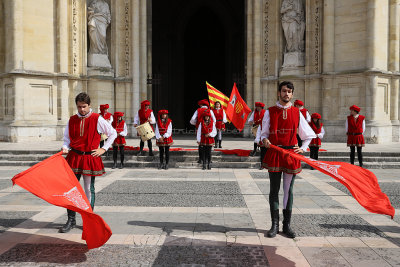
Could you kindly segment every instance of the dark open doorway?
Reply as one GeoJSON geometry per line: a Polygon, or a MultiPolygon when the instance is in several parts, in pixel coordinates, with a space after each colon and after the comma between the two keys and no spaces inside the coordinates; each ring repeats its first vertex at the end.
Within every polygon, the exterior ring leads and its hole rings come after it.
{"type": "Polygon", "coordinates": [[[188,123],[197,106],[197,101],[208,97],[205,82],[207,81],[229,97],[233,83],[233,77],[244,75],[245,53],[245,7],[244,0],[154,0],[152,4],[152,57],[153,75],[160,76],[160,84],[153,87],[153,109],[168,109],[173,120],[174,128],[185,129],[195,129],[188,123]]]}

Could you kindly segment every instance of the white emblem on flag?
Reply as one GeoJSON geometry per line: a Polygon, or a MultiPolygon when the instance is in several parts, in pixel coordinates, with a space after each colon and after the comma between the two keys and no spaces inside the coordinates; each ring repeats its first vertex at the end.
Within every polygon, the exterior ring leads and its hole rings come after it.
{"type": "Polygon", "coordinates": [[[62,195],[53,195],[56,196],[62,196],[66,198],[70,201],[76,206],[81,209],[85,210],[89,209],[89,207],[85,200],[84,200],[82,195],[79,191],[76,186],[70,190],[62,195]]]}
{"type": "Polygon", "coordinates": [[[310,160],[317,164],[319,167],[332,174],[336,177],[337,177],[345,181],[346,179],[338,173],[338,169],[342,166],[340,165],[333,165],[321,162],[318,161],[310,158],[310,160]]]}
{"type": "Polygon", "coordinates": [[[234,95],[233,94],[232,101],[230,101],[230,104],[233,106],[235,106],[235,103],[237,99],[237,97],[238,96],[234,95]]]}

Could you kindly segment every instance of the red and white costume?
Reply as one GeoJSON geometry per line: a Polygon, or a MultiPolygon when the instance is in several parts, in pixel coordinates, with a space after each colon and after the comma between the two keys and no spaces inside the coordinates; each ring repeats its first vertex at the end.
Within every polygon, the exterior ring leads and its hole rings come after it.
{"type": "Polygon", "coordinates": [[[112,124],[113,128],[115,129],[117,133],[117,137],[114,141],[113,146],[125,146],[126,144],[125,136],[127,135],[127,128],[126,124],[124,120],[119,120],[119,118],[124,116],[124,113],[122,112],[115,112],[114,114],[115,120],[112,124]]]}
{"type": "MultiPolygon", "coordinates": [[[[209,109],[209,105],[208,100],[205,99],[203,100],[198,101],[198,105],[201,107],[197,109],[193,115],[190,121],[191,124],[195,126],[195,127],[197,130],[201,119],[201,116],[204,109],[209,109]]],[[[211,110],[210,115],[211,113],[211,117],[214,123],[216,122],[216,119],[214,114],[211,110]]]]}
{"type": "Polygon", "coordinates": [[[321,138],[322,140],[325,133],[323,126],[323,123],[320,123],[319,127],[316,126],[313,120],[314,118],[317,119],[321,119],[321,115],[317,113],[313,113],[311,117],[312,119],[310,123],[310,126],[314,132],[317,136],[317,137],[312,139],[311,143],[309,145],[310,147],[314,146],[315,147],[321,147],[321,138]]]}
{"type": "MultiPolygon", "coordinates": [[[[257,109],[254,110],[250,116],[248,120],[248,123],[252,122],[253,123],[252,127],[258,127],[257,130],[257,132],[259,127],[262,123],[262,122],[264,115],[266,111],[264,108],[265,104],[261,102],[255,102],[255,107],[261,107],[262,109],[261,111],[257,111],[257,109]]],[[[257,142],[257,135],[254,141],[256,143],[260,142],[259,137],[257,142]]]]}
{"type": "MultiPolygon", "coordinates": [[[[268,138],[272,145],[281,146],[289,150],[294,150],[293,147],[297,145],[297,141],[296,134],[298,133],[301,139],[304,140],[301,149],[305,152],[312,139],[316,137],[313,131],[305,119],[301,114],[298,108],[291,105],[282,106],[278,101],[276,105],[271,107],[265,112],[262,124],[261,137],[260,136],[261,141],[268,138]]],[[[289,161],[273,149],[268,149],[265,157],[263,161],[263,167],[268,169],[269,172],[284,172],[290,174],[296,174],[301,172],[301,164],[299,160],[293,159],[289,161]]]]}
{"type": "Polygon", "coordinates": [[[166,120],[162,120],[161,117],[162,114],[168,114],[168,110],[160,110],[158,113],[158,118],[156,126],[155,134],[156,138],[156,145],[159,146],[170,146],[173,144],[172,133],[172,120],[168,118],[166,120]],[[163,137],[163,141],[161,143],[160,138],[163,137]]]}
{"type": "Polygon", "coordinates": [[[226,114],[223,108],[213,108],[212,111],[215,117],[216,121],[216,129],[219,130],[225,130],[225,123],[227,123],[226,114]]]}
{"type": "MultiPolygon", "coordinates": [[[[139,109],[134,119],[134,124],[139,125],[140,125],[146,122],[149,122],[153,129],[154,131],[154,129],[152,125],[156,123],[156,121],[152,110],[150,109],[145,110],[145,106],[149,106],[150,104],[151,103],[147,100],[145,100],[141,102],[141,109],[139,109]]],[[[140,135],[138,134],[137,134],[138,136],[140,135]]]]}
{"type": "Polygon", "coordinates": [[[104,111],[107,109],[109,109],[109,105],[107,104],[103,104],[105,105],[100,105],[100,110],[101,112],[99,113],[105,120],[111,124],[113,121],[113,117],[111,113],[107,112],[104,111]]]}
{"type": "Polygon", "coordinates": [[[300,100],[296,100],[294,103],[294,105],[302,106],[300,109],[299,107],[299,109],[301,113],[309,124],[311,121],[311,117],[309,111],[303,107],[304,106],[304,102],[300,100]]]}
{"type": "Polygon", "coordinates": [[[110,147],[117,135],[116,131],[112,127],[107,121],[98,114],[91,111],[85,116],[83,116],[78,113],[71,117],[65,129],[64,136],[64,141],[63,148],[70,149],[66,159],[75,174],[81,174],[89,176],[100,176],[105,173],[104,166],[101,157],[94,157],[90,154],[92,150],[99,148],[100,140],[100,133],[104,133],[109,137],[102,148],[106,150],[110,147]]]}
{"type": "MultiPolygon", "coordinates": [[[[364,134],[365,130],[365,116],[357,114],[358,115],[352,116],[353,115],[348,116],[346,122],[345,127],[348,138],[347,139],[347,146],[356,146],[361,147],[365,146],[365,142],[363,134],[364,134]]],[[[360,108],[354,105],[353,106],[349,108],[354,110],[358,112],[360,111],[360,108]]]]}
{"type": "Polygon", "coordinates": [[[201,146],[213,146],[214,144],[214,137],[216,136],[217,132],[214,121],[211,117],[212,111],[208,110],[204,110],[199,125],[197,129],[197,142],[199,142],[201,146]],[[210,116],[210,120],[207,122],[203,121],[205,116],[210,116]],[[209,136],[207,137],[204,135],[208,134],[209,136]]]}

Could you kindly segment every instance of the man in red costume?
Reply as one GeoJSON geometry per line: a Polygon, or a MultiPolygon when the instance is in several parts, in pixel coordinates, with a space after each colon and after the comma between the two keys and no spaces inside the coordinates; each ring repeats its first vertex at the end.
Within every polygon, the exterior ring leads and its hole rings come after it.
{"type": "MultiPolygon", "coordinates": [[[[67,155],[66,159],[72,170],[75,174],[78,180],[83,176],[84,182],[84,190],[93,210],[95,199],[95,177],[103,175],[105,172],[103,163],[100,156],[105,153],[117,137],[117,133],[107,121],[97,113],[93,113],[89,103],[91,103],[89,95],[85,93],[81,93],[76,96],[75,101],[78,110],[77,114],[71,117],[65,129],[64,136],[64,143],[62,149],[63,153],[67,155]],[[104,145],[99,148],[100,140],[100,134],[106,134],[108,138],[104,145]]],[[[76,212],[71,210],[67,210],[68,218],[66,224],[58,231],[62,233],[69,232],[76,224],[75,216],[76,212]]]]}
{"type": "MultiPolygon", "coordinates": [[[[156,122],[153,111],[150,108],[150,102],[147,100],[145,100],[141,102],[141,107],[138,111],[134,119],[134,127],[138,127],[136,126],[149,122],[151,126],[152,125],[154,125],[156,122]]],[[[154,155],[152,151],[152,142],[150,138],[147,142],[149,150],[149,156],[154,156],[154,155]]],[[[139,155],[143,155],[144,142],[140,139],[140,146],[139,155]]],[[[153,126],[152,126],[153,130],[154,130],[153,126]]]]}
{"type": "MultiPolygon", "coordinates": [[[[304,102],[300,100],[295,100],[294,105],[296,107],[300,110],[301,113],[304,117],[308,123],[311,123],[311,117],[308,110],[305,108],[304,107],[304,102]]],[[[302,141],[298,134],[297,136],[298,144],[300,146],[302,146],[302,141]]]]}
{"type": "MultiPolygon", "coordinates": [[[[105,120],[111,124],[113,121],[113,116],[108,112],[109,106],[109,104],[102,104],[104,105],[100,105],[100,116],[102,116],[105,120]]],[[[108,137],[104,134],[102,136],[101,134],[101,139],[100,146],[101,148],[104,144],[104,139],[105,141],[108,137]]]]}
{"type": "MultiPolygon", "coordinates": [[[[209,109],[210,107],[209,103],[207,99],[204,99],[197,102],[199,107],[194,113],[190,121],[191,124],[195,126],[196,131],[197,131],[201,118],[202,113],[204,110],[205,109],[209,109]]],[[[199,157],[198,163],[202,163],[202,152],[203,146],[199,145],[198,147],[199,157]]],[[[215,124],[216,120],[214,113],[211,111],[210,113],[214,124],[215,124]]]]}
{"type": "Polygon", "coordinates": [[[203,170],[207,169],[211,169],[210,162],[211,164],[211,150],[214,143],[214,137],[216,136],[217,132],[214,121],[211,117],[212,111],[209,109],[204,109],[201,116],[199,125],[197,131],[197,143],[204,148],[202,148],[202,154],[203,170]],[[207,161],[207,166],[205,165],[207,161]]]}
{"type": "Polygon", "coordinates": [[[362,147],[365,146],[365,141],[363,135],[365,131],[365,116],[359,115],[360,109],[358,106],[354,105],[350,107],[350,116],[348,116],[345,125],[347,136],[347,146],[350,147],[350,160],[351,164],[354,164],[355,152],[355,147],[357,147],[357,152],[359,164],[360,168],[363,166],[362,147]]]}
{"type": "Polygon", "coordinates": [[[127,135],[127,127],[125,121],[121,118],[125,115],[124,114],[123,112],[115,112],[114,115],[115,120],[112,124],[112,127],[116,130],[117,134],[117,138],[114,140],[113,147],[113,159],[114,163],[112,169],[115,169],[117,166],[117,162],[118,148],[120,151],[120,159],[121,163],[119,167],[119,169],[123,169],[124,165],[124,147],[126,144],[125,136],[127,135]]]}
{"type": "MultiPolygon", "coordinates": [[[[261,124],[264,116],[265,110],[264,108],[265,104],[261,102],[255,102],[255,109],[253,113],[250,116],[248,120],[249,125],[252,126],[252,131],[253,135],[257,132],[258,128],[261,124]]],[[[258,144],[257,137],[255,134],[254,146],[253,150],[250,154],[250,156],[254,156],[257,151],[258,144]]]]}
{"type": "MultiPolygon", "coordinates": [[[[298,153],[304,153],[312,139],[316,136],[304,117],[301,113],[298,108],[294,107],[290,101],[293,97],[294,87],[291,82],[285,81],[279,84],[278,91],[278,96],[279,100],[276,105],[268,108],[264,115],[262,126],[261,139],[267,149],[271,144],[298,153]],[[296,136],[297,131],[304,144],[299,148],[296,136]]],[[[301,173],[301,165],[300,160],[294,159],[287,160],[277,151],[273,149],[268,149],[263,162],[263,167],[268,169],[270,182],[270,189],[269,200],[272,225],[266,236],[270,237],[275,237],[279,230],[279,190],[283,173],[283,189],[284,193],[283,204],[283,233],[290,238],[295,238],[295,233],[290,227],[293,199],[293,186],[296,174],[301,173]]]]}
{"type": "Polygon", "coordinates": [[[156,126],[155,134],[156,138],[156,144],[159,148],[160,164],[158,169],[163,169],[167,170],[169,162],[169,151],[170,147],[173,143],[172,134],[172,121],[169,117],[169,113],[168,110],[158,110],[158,118],[156,126]],[[165,164],[164,161],[164,154],[165,156],[165,164]]]}

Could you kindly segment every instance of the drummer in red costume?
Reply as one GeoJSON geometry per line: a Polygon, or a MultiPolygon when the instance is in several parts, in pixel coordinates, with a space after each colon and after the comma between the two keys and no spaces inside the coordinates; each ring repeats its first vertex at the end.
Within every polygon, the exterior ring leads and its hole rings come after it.
{"type": "MultiPolygon", "coordinates": [[[[298,108],[294,107],[290,101],[293,97],[294,87],[291,82],[286,81],[279,84],[278,91],[279,101],[265,112],[262,124],[261,139],[265,146],[269,148],[270,144],[299,153],[304,153],[312,139],[316,136],[304,117],[301,114],[298,108]],[[296,135],[297,131],[303,142],[302,148],[298,146],[296,135]]],[[[290,238],[294,238],[295,234],[290,225],[292,212],[293,196],[293,186],[296,174],[301,173],[301,165],[300,160],[291,158],[289,161],[274,149],[268,149],[263,162],[263,167],[268,169],[270,182],[270,189],[269,200],[272,225],[266,236],[270,237],[275,237],[279,230],[279,190],[283,173],[283,191],[284,195],[283,200],[283,233],[290,238]]]]}
{"type": "Polygon", "coordinates": [[[158,118],[156,126],[155,134],[156,138],[156,144],[159,148],[160,153],[160,164],[158,169],[163,169],[167,170],[168,169],[169,157],[169,149],[172,144],[173,144],[172,133],[172,121],[169,117],[168,114],[168,110],[159,110],[158,113],[158,118]],[[165,156],[165,164],[164,161],[164,154],[165,156]]]}
{"type": "MultiPolygon", "coordinates": [[[[295,100],[294,105],[296,107],[300,110],[301,113],[304,117],[309,124],[311,121],[311,117],[307,109],[305,108],[304,107],[304,102],[300,100],[295,100]]],[[[297,136],[298,144],[300,146],[302,146],[302,141],[298,134],[297,136]]]]}
{"type": "Polygon", "coordinates": [[[347,135],[347,146],[350,147],[350,160],[351,164],[354,164],[355,152],[355,147],[357,147],[357,151],[359,166],[362,167],[363,165],[362,147],[365,146],[365,141],[363,135],[365,131],[365,116],[359,115],[360,109],[358,106],[354,105],[350,107],[350,116],[348,116],[346,122],[345,127],[347,135]]]}
{"type": "Polygon", "coordinates": [[[215,138],[215,148],[222,148],[221,144],[222,142],[222,132],[225,131],[225,123],[227,123],[226,114],[224,110],[221,106],[221,103],[218,101],[217,100],[214,104],[214,109],[212,109],[213,114],[214,113],[216,120],[216,124],[217,134],[215,138]]]}
{"type": "MultiPolygon", "coordinates": [[[[190,121],[191,124],[195,126],[196,132],[197,130],[200,122],[200,118],[202,114],[203,109],[208,109],[210,108],[209,103],[207,99],[204,99],[197,102],[199,107],[194,113],[190,121]]],[[[199,144],[198,150],[199,154],[199,158],[198,163],[202,163],[202,151],[203,147],[200,145],[199,144]]],[[[216,120],[215,116],[213,112],[211,112],[211,116],[215,124],[216,120]]]]}
{"type": "MultiPolygon", "coordinates": [[[[113,116],[108,112],[109,106],[108,104],[102,104],[104,105],[100,105],[100,116],[102,116],[105,120],[111,124],[113,121],[113,116]]],[[[107,137],[106,135],[102,135],[101,139],[100,146],[101,148],[104,144],[104,140],[108,138],[107,137]]]]}
{"type": "MultiPolygon", "coordinates": [[[[141,102],[141,107],[137,113],[134,119],[134,127],[138,127],[137,126],[142,124],[148,122],[152,125],[156,123],[155,118],[153,112],[149,107],[151,103],[147,100],[145,100],[141,102]]],[[[152,143],[150,138],[147,142],[149,150],[149,154],[150,156],[154,156],[153,152],[152,151],[152,143]]],[[[140,146],[139,155],[143,155],[144,142],[140,139],[140,146]]],[[[154,130],[153,126],[152,127],[154,130]]]]}
{"type": "MultiPolygon", "coordinates": [[[[95,199],[95,190],[94,185],[96,176],[102,176],[105,172],[103,163],[100,156],[106,152],[117,136],[117,133],[107,121],[97,113],[93,113],[89,103],[91,103],[89,95],[85,93],[81,93],[76,96],[75,101],[78,110],[77,114],[71,117],[65,129],[64,136],[64,143],[62,148],[62,152],[67,155],[66,159],[72,170],[75,174],[78,180],[83,176],[85,193],[93,210],[95,199]],[[103,147],[99,148],[101,133],[107,134],[108,138],[103,147]]],[[[76,224],[76,212],[68,209],[68,219],[66,223],[59,231],[63,233],[69,232],[76,224]]]]}
{"type": "Polygon", "coordinates": [[[124,147],[126,144],[125,136],[127,135],[127,126],[125,122],[122,118],[125,114],[122,112],[115,112],[114,115],[115,120],[112,124],[113,128],[115,129],[117,133],[117,137],[114,141],[113,146],[113,159],[114,163],[112,169],[115,169],[117,166],[117,162],[118,148],[120,151],[120,159],[121,163],[120,164],[119,169],[123,169],[124,165],[124,147]]]}
{"type": "MultiPolygon", "coordinates": [[[[261,102],[255,102],[255,109],[251,115],[250,116],[248,120],[249,126],[250,124],[253,128],[256,127],[258,131],[259,126],[262,122],[264,116],[265,110],[264,108],[265,104],[261,102]]],[[[254,142],[254,146],[253,150],[250,154],[250,156],[254,156],[257,151],[258,143],[257,138],[255,138],[254,142]]]]}
{"type": "Polygon", "coordinates": [[[310,125],[317,137],[313,139],[309,145],[310,151],[310,158],[317,160],[318,160],[318,155],[319,149],[321,146],[321,138],[322,140],[325,133],[325,131],[323,127],[323,123],[321,121],[321,115],[317,113],[313,113],[311,116],[311,121],[310,125]]]}
{"type": "Polygon", "coordinates": [[[216,129],[215,124],[211,116],[212,112],[210,109],[205,109],[202,113],[197,131],[197,143],[203,147],[202,154],[203,170],[207,169],[211,169],[210,162],[211,164],[211,150],[214,143],[214,138],[217,133],[216,129]],[[206,160],[207,162],[207,168],[206,165],[206,160]]]}

